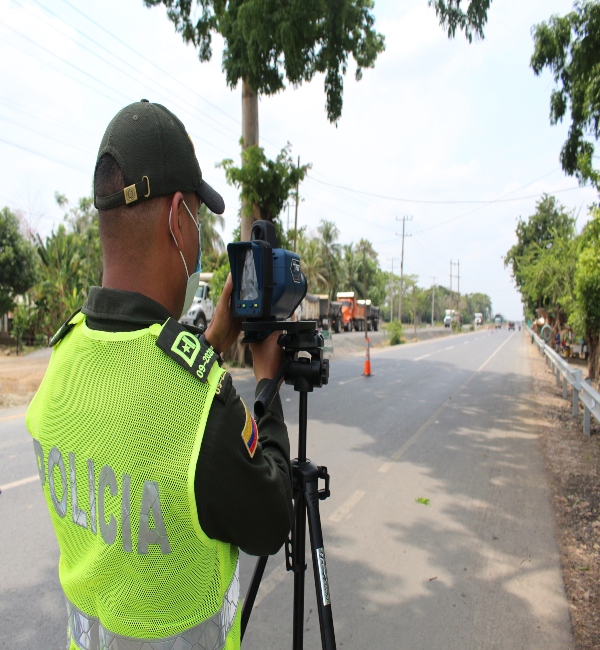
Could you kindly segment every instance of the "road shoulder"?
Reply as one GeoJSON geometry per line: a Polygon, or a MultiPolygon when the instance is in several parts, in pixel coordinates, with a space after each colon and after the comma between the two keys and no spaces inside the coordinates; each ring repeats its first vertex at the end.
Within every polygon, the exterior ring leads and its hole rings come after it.
{"type": "Polygon", "coordinates": [[[600,427],[592,418],[592,434],[589,439],[582,432],[582,414],[572,419],[570,401],[562,399],[562,389],[557,387],[555,378],[545,364],[536,347],[529,344],[529,360],[535,399],[538,407],[539,419],[539,433],[550,480],[563,575],[568,599],[576,650],[591,650],[600,648],[600,427]]]}

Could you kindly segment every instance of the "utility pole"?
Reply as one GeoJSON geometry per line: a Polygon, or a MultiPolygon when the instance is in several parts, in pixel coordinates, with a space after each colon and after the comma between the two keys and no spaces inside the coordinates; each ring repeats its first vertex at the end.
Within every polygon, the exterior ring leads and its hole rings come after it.
{"type": "Polygon", "coordinates": [[[432,298],[431,319],[431,323],[432,329],[434,326],[434,307],[435,287],[435,283],[436,277],[431,276],[432,282],[432,298]]]}
{"type": "Polygon", "coordinates": [[[453,267],[453,263],[451,258],[450,263],[450,303],[449,307],[451,311],[452,309],[452,279],[453,275],[452,273],[453,267]]]}
{"type": "MultiPolygon", "coordinates": [[[[400,218],[396,217],[396,221],[402,221],[402,244],[401,248],[400,269],[400,284],[399,307],[399,319],[402,323],[402,311],[403,289],[403,272],[404,250],[404,243],[405,237],[412,236],[409,234],[405,234],[405,223],[412,220],[412,216],[406,216],[406,215],[400,218]]],[[[397,236],[400,236],[399,233],[396,233],[397,236]]]]}
{"type": "Polygon", "coordinates": [[[414,334],[414,338],[418,338],[416,336],[416,281],[414,285],[413,283],[413,318],[414,334]]]}
{"type": "Polygon", "coordinates": [[[363,248],[363,277],[364,299],[364,312],[365,318],[364,323],[365,339],[368,339],[368,332],[367,309],[367,296],[366,273],[366,248],[363,248]]]}
{"type": "MultiPolygon", "coordinates": [[[[295,222],[294,243],[294,252],[296,252],[297,248],[298,223],[298,214],[299,192],[299,179],[298,177],[296,188],[296,193],[295,200],[296,198],[295,213],[295,222]]],[[[300,167],[300,156],[298,156],[298,171],[300,167]]]]}
{"type": "Polygon", "coordinates": [[[387,260],[391,260],[392,268],[391,272],[392,274],[390,285],[390,321],[394,320],[393,319],[393,293],[394,271],[394,262],[395,260],[399,260],[401,258],[396,258],[392,257],[387,260]]]}
{"type": "Polygon", "coordinates": [[[457,305],[458,319],[459,325],[461,321],[460,310],[460,262],[458,259],[457,264],[457,305]]]}

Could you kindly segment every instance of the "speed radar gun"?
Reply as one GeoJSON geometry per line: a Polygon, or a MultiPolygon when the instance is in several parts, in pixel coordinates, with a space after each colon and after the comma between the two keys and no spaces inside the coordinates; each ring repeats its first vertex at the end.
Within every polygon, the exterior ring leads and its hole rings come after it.
{"type": "MultiPolygon", "coordinates": [[[[305,573],[307,569],[305,554],[307,519],[309,532],[322,646],[323,650],[334,650],[336,646],[322,529],[318,502],[330,496],[330,478],[326,467],[319,466],[306,457],[307,435],[307,393],[328,383],[329,363],[323,356],[323,339],[315,321],[288,321],[306,294],[307,286],[306,279],[301,270],[300,258],[297,254],[279,247],[276,233],[272,222],[258,221],[253,224],[250,242],[231,243],[227,246],[233,281],[232,303],[235,316],[245,319],[241,327],[245,334],[244,342],[261,341],[275,331],[281,331],[278,341],[284,352],[284,360],[276,376],[268,382],[253,404],[256,417],[264,415],[275,396],[282,379],[299,393],[299,424],[298,457],[292,461],[294,505],[294,522],[291,535],[286,544],[286,569],[294,573],[293,638],[293,650],[303,650],[305,573]]],[[[268,557],[258,559],[242,610],[241,633],[243,639],[266,566],[268,557]]]]}

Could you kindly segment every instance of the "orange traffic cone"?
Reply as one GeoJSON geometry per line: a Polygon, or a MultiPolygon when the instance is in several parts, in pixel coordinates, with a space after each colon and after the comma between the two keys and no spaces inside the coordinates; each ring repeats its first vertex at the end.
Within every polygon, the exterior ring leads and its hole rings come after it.
{"type": "Polygon", "coordinates": [[[368,377],[372,376],[371,370],[370,357],[370,339],[366,338],[367,347],[366,348],[366,355],[365,359],[364,366],[363,376],[368,377]]]}

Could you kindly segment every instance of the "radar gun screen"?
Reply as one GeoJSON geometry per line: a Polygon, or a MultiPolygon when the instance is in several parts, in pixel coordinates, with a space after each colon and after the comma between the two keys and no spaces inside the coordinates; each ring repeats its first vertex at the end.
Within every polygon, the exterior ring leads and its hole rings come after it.
{"type": "Polygon", "coordinates": [[[242,279],[240,289],[239,299],[250,301],[258,299],[258,283],[252,248],[246,251],[242,275],[242,279]]]}

